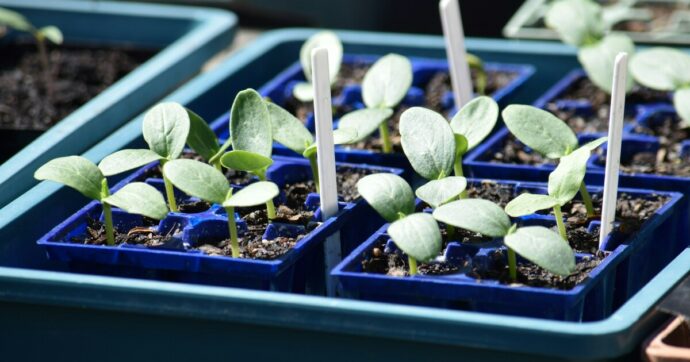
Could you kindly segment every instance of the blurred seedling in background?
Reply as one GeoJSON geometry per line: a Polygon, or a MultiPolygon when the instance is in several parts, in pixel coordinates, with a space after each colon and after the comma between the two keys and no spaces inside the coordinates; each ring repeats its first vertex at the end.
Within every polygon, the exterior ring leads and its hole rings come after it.
{"type": "Polygon", "coordinates": [[[300,61],[304,75],[307,81],[297,83],[293,89],[293,96],[303,102],[309,102],[313,101],[314,97],[312,81],[312,72],[311,55],[313,50],[317,48],[326,48],[329,56],[329,76],[331,84],[335,83],[341,66],[343,55],[343,47],[341,42],[337,35],[330,31],[322,31],[311,36],[303,45],[300,50],[300,61]]]}

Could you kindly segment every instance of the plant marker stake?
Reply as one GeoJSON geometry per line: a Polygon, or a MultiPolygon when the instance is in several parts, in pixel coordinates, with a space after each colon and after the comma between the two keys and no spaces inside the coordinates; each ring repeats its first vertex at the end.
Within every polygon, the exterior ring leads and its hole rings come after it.
{"type": "MultiPolygon", "coordinates": [[[[322,47],[313,50],[311,55],[312,69],[312,77],[314,93],[314,111],[316,127],[317,161],[319,172],[319,182],[320,206],[324,222],[338,212],[338,200],[336,178],[331,99],[331,86],[329,76],[328,51],[322,47]]],[[[337,232],[327,238],[324,249],[325,273],[327,296],[335,296],[335,281],[330,275],[330,271],[341,261],[341,251],[340,234],[337,232]]]]}
{"type": "Polygon", "coordinates": [[[621,146],[627,75],[627,65],[628,53],[622,52],[616,56],[614,68],[610,112],[606,162],[601,225],[600,229],[599,248],[601,251],[606,236],[612,231],[615,218],[619,176],[621,146]]]}
{"type": "Polygon", "coordinates": [[[440,0],[439,7],[443,29],[450,74],[455,104],[458,110],[472,99],[473,93],[472,91],[473,87],[468,63],[466,57],[465,39],[460,10],[458,0],[440,0]]]}

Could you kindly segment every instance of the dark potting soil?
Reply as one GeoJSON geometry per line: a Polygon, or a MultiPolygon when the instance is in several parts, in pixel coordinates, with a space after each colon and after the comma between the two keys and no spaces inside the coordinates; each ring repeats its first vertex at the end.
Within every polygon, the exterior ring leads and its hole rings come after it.
{"type": "Polygon", "coordinates": [[[471,198],[479,198],[490,201],[495,203],[503,208],[509,202],[514,198],[514,188],[512,185],[500,184],[493,181],[484,180],[478,184],[470,184],[467,189],[468,197],[471,198]]]}
{"type": "Polygon", "coordinates": [[[40,58],[34,44],[9,44],[2,47],[0,61],[0,129],[46,130],[97,95],[109,86],[154,55],[154,51],[145,51],[129,49],[74,47],[66,46],[50,47],[48,53],[52,91],[48,91],[40,58]]]}
{"type": "MultiPolygon", "coordinates": [[[[271,240],[264,239],[263,234],[267,225],[260,226],[248,225],[248,231],[238,236],[238,240],[240,249],[240,258],[267,260],[275,259],[283,255],[292,249],[297,242],[303,238],[306,234],[301,234],[295,237],[279,236],[271,240]]],[[[197,249],[209,255],[216,256],[232,256],[232,253],[229,239],[224,239],[217,243],[209,243],[201,245],[197,249]]]]}
{"type": "MultiPolygon", "coordinates": [[[[376,172],[372,170],[343,167],[338,167],[336,171],[336,183],[338,187],[338,193],[339,199],[345,202],[352,202],[356,200],[360,197],[356,186],[358,181],[365,176],[376,172]]],[[[312,180],[302,182],[294,183],[286,185],[286,193],[303,195],[302,204],[306,199],[307,195],[310,193],[318,193],[314,183],[312,180]]]]}
{"type": "Polygon", "coordinates": [[[196,201],[187,200],[182,202],[178,202],[178,208],[179,212],[184,213],[200,213],[208,210],[211,206],[211,204],[205,201],[200,200],[196,201]]]}
{"type": "Polygon", "coordinates": [[[528,152],[525,146],[511,134],[510,134],[504,139],[500,150],[488,155],[490,157],[489,161],[493,163],[512,164],[528,165],[537,166],[547,164],[555,164],[556,160],[549,159],[544,157],[538,153],[534,152],[528,152]]]}
{"type": "MultiPolygon", "coordinates": [[[[158,222],[151,219],[145,218],[142,226],[132,228],[126,232],[120,232],[115,226],[114,230],[115,244],[118,245],[125,243],[127,244],[148,246],[152,247],[159,246],[171,239],[175,233],[177,233],[181,230],[172,228],[170,233],[162,235],[155,231],[155,226],[158,222]]],[[[107,239],[105,228],[103,223],[96,219],[88,218],[87,223],[86,235],[83,238],[75,237],[70,242],[89,245],[106,245],[107,239]]]]}
{"type": "MultiPolygon", "coordinates": [[[[367,255],[362,262],[362,271],[366,273],[382,274],[400,277],[409,276],[409,267],[407,258],[398,253],[385,251],[385,242],[380,242],[377,246],[372,249],[371,253],[367,255]]],[[[445,275],[458,273],[464,265],[460,266],[451,263],[443,262],[435,262],[431,263],[418,263],[418,273],[424,275],[445,275]]]]}
{"type": "MultiPolygon", "coordinates": [[[[424,88],[425,92],[425,102],[424,107],[431,109],[437,112],[442,113],[447,110],[442,107],[442,101],[445,94],[452,91],[452,87],[449,72],[439,72],[434,74],[424,88]]],[[[490,70],[487,74],[487,83],[485,89],[485,94],[490,95],[505,87],[517,77],[517,73],[500,71],[496,72],[490,70]]],[[[477,92],[476,85],[476,80],[477,74],[476,70],[472,69],[471,74],[475,87],[473,92],[477,92]]]]}

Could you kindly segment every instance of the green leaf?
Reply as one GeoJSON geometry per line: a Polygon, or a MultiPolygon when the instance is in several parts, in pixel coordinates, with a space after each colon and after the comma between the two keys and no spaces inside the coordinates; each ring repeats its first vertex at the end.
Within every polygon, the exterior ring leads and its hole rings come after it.
{"type": "Polygon", "coordinates": [[[163,168],[166,177],[179,189],[187,194],[212,203],[221,204],[225,201],[230,189],[229,182],[222,173],[212,166],[195,160],[185,159],[178,159],[172,161],[166,162],[163,168]]]}
{"type": "Polygon", "coordinates": [[[498,104],[491,98],[486,96],[480,96],[466,104],[452,119],[450,123],[454,133],[463,135],[467,138],[469,151],[482,142],[490,133],[498,120],[499,110],[498,104]]]}
{"type": "Polygon", "coordinates": [[[220,161],[223,166],[230,169],[241,171],[249,171],[249,172],[266,169],[273,163],[273,159],[251,152],[238,150],[234,150],[224,154],[221,158],[220,161]]]}
{"type": "Polygon", "coordinates": [[[261,205],[266,203],[276,197],[280,192],[278,187],[275,183],[268,181],[259,181],[245,187],[226,200],[223,204],[224,207],[248,207],[261,205]]]}
{"type": "Polygon", "coordinates": [[[455,139],[452,129],[444,117],[433,111],[419,107],[412,107],[404,112],[400,119],[399,128],[403,150],[415,171],[425,178],[430,180],[445,177],[451,174],[455,157],[455,139]]]}
{"type": "Polygon", "coordinates": [[[145,114],[142,127],[143,137],[148,144],[150,149],[162,157],[169,160],[178,158],[184,149],[190,129],[190,119],[187,110],[178,103],[170,102],[156,104],[145,114]]]}
{"type": "Polygon", "coordinates": [[[516,232],[507,235],[504,239],[505,245],[513,250],[518,254],[542,268],[552,273],[563,276],[569,275],[575,271],[575,257],[573,252],[567,242],[560,237],[560,235],[544,227],[537,226],[519,228],[516,232]]]}
{"type": "MultiPolygon", "coordinates": [[[[635,50],[634,44],[630,38],[621,34],[612,34],[607,36],[599,42],[593,45],[580,48],[578,52],[578,58],[590,79],[596,86],[608,93],[612,91],[613,72],[616,56],[621,52],[625,52],[629,54],[633,54],[635,50]]],[[[626,91],[630,90],[634,83],[632,77],[628,77],[626,85],[626,91]]]]}
{"type": "Polygon", "coordinates": [[[507,234],[511,227],[511,223],[507,214],[497,205],[490,201],[481,199],[461,199],[463,200],[454,201],[439,207],[433,212],[433,217],[437,220],[443,223],[458,227],[490,237],[501,237],[507,234]]]}
{"type": "Polygon", "coordinates": [[[367,108],[393,108],[399,104],[405,96],[412,83],[413,78],[411,62],[405,57],[397,54],[388,54],[377,61],[367,72],[362,83],[362,97],[367,108]]]}
{"type": "Polygon", "coordinates": [[[232,146],[234,150],[240,150],[252,152],[267,157],[271,157],[273,142],[271,128],[271,118],[266,104],[260,95],[254,89],[248,89],[238,93],[233,103],[231,111],[230,133],[232,142],[232,146]]]}
{"type": "Polygon", "coordinates": [[[348,128],[356,130],[357,136],[352,142],[358,142],[370,136],[375,131],[378,129],[379,125],[389,119],[393,114],[393,110],[386,108],[367,108],[365,109],[355,110],[343,116],[339,122],[339,128],[348,128]]]}
{"type": "Polygon", "coordinates": [[[415,206],[415,198],[411,188],[407,182],[399,176],[392,174],[382,173],[365,176],[357,182],[357,189],[360,195],[388,222],[392,222],[400,218],[400,214],[408,215],[414,212],[415,206]]]}
{"type": "Polygon", "coordinates": [[[306,82],[300,82],[294,85],[293,92],[293,96],[298,100],[302,102],[312,102],[314,98],[313,84],[306,82]]]}
{"type": "Polygon", "coordinates": [[[418,261],[426,262],[434,259],[440,253],[442,245],[441,233],[435,220],[431,215],[424,213],[415,213],[392,223],[388,229],[388,233],[397,246],[409,256],[418,261]]]}
{"type": "Polygon", "coordinates": [[[416,190],[416,196],[428,204],[433,208],[437,208],[442,205],[456,198],[466,189],[467,181],[465,177],[451,176],[436,180],[432,180],[423,185],[416,190]]]}
{"type": "Polygon", "coordinates": [[[190,129],[186,141],[190,148],[191,148],[205,160],[208,161],[219,152],[220,148],[217,137],[206,121],[194,112],[188,109],[187,111],[190,121],[190,129]]]}
{"type": "Polygon", "coordinates": [[[461,134],[456,133],[454,134],[455,144],[455,155],[456,159],[463,156],[468,150],[468,141],[466,137],[465,136],[461,134]]]}
{"type": "Polygon", "coordinates": [[[42,166],[34,173],[34,177],[39,180],[47,180],[61,183],[75,189],[87,197],[97,200],[101,200],[102,183],[104,176],[96,165],[87,159],[80,156],[67,156],[53,159],[42,166]]]}
{"type": "Polygon", "coordinates": [[[148,149],[125,149],[114,153],[105,157],[98,165],[99,170],[100,169],[104,176],[111,176],[141,167],[148,164],[161,159],[162,157],[156,153],[148,149]]]}
{"type": "Polygon", "coordinates": [[[295,117],[289,112],[279,106],[269,102],[265,102],[270,116],[272,131],[272,135],[274,140],[297,153],[302,154],[308,146],[314,143],[314,138],[309,131],[300,120],[295,117]]]}
{"type": "Polygon", "coordinates": [[[663,47],[657,47],[645,50],[634,55],[630,61],[630,71],[637,82],[647,87],[658,90],[665,91],[672,91],[690,85],[690,75],[687,70],[690,69],[690,56],[684,52],[676,49],[663,47]]]}
{"type": "Polygon", "coordinates": [[[563,42],[579,47],[589,43],[595,42],[603,36],[606,30],[602,17],[602,11],[601,6],[589,0],[561,0],[553,3],[549,8],[546,14],[545,19],[546,25],[550,28],[554,29],[559,35],[563,42]]]}
{"type": "Polygon", "coordinates": [[[141,215],[155,219],[160,220],[167,216],[168,208],[164,198],[158,190],[152,186],[142,182],[134,182],[126,185],[114,194],[103,199],[104,202],[119,208],[129,213],[141,215]]]}
{"type": "Polygon", "coordinates": [[[474,84],[478,94],[482,95],[486,95],[486,89],[488,78],[487,74],[482,61],[478,56],[468,53],[466,53],[466,59],[469,66],[471,70],[475,70],[476,74],[474,84]]]}
{"type": "Polygon", "coordinates": [[[685,125],[688,125],[690,122],[690,88],[683,88],[675,91],[673,97],[673,101],[675,109],[685,125]]]}
{"type": "Polygon", "coordinates": [[[518,217],[532,214],[540,210],[549,209],[559,204],[558,200],[548,195],[524,193],[522,193],[507,204],[505,208],[505,212],[512,217],[518,217]]]}
{"type": "Polygon", "coordinates": [[[357,130],[353,128],[344,127],[340,127],[337,129],[333,130],[334,145],[348,144],[356,142],[358,138],[358,134],[357,130]]]}
{"type": "Polygon", "coordinates": [[[30,31],[33,27],[29,21],[25,17],[19,13],[5,8],[0,8],[0,25],[5,25],[11,28],[21,31],[30,31]]]}
{"type": "Polygon", "coordinates": [[[549,175],[548,188],[549,195],[557,199],[561,207],[571,200],[577,194],[585,176],[586,170],[586,165],[591,153],[588,148],[583,147],[568,155],[561,158],[559,163],[555,170],[549,175]]]}
{"type": "Polygon", "coordinates": [[[311,54],[314,49],[322,47],[326,48],[328,52],[329,66],[329,76],[332,84],[335,81],[342,62],[343,50],[342,44],[336,34],[330,31],[321,31],[311,36],[303,45],[300,50],[300,61],[305,77],[310,83],[312,78],[311,58],[311,54]]]}
{"type": "Polygon", "coordinates": [[[58,27],[54,26],[47,26],[40,29],[39,28],[39,33],[44,37],[50,41],[55,44],[62,44],[64,39],[62,33],[58,27]]]}
{"type": "Polygon", "coordinates": [[[548,112],[535,107],[524,105],[511,105],[503,110],[502,114],[504,121],[512,134],[516,137],[523,143],[537,152],[549,158],[559,158],[567,154],[578,147],[577,137],[574,132],[569,128],[567,124],[552,114],[548,112]]]}
{"type": "Polygon", "coordinates": [[[607,141],[607,137],[601,137],[597,139],[589,142],[584,145],[583,145],[579,148],[583,148],[589,150],[590,152],[593,151],[607,141]]]}

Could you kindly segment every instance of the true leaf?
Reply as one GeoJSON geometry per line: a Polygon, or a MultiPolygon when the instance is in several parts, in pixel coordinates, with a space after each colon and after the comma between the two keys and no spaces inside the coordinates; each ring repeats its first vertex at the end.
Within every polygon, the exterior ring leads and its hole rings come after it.
{"type": "Polygon", "coordinates": [[[238,93],[232,105],[231,114],[230,131],[233,149],[252,152],[267,157],[271,156],[273,142],[271,128],[271,119],[266,104],[260,95],[254,89],[247,89],[238,93]]]}
{"type": "Polygon", "coordinates": [[[198,161],[187,159],[179,159],[168,162],[164,164],[164,173],[176,187],[187,194],[213,203],[222,204],[225,200],[230,189],[229,183],[223,174],[212,166],[198,161]]]}
{"type": "Polygon", "coordinates": [[[143,137],[148,144],[150,149],[162,157],[170,160],[178,158],[182,152],[186,143],[190,128],[190,124],[189,115],[186,109],[177,103],[171,102],[157,104],[147,112],[144,117],[142,128],[143,137]]]}
{"type": "Polygon", "coordinates": [[[480,96],[466,104],[452,119],[450,123],[454,133],[461,134],[467,138],[468,146],[468,150],[472,149],[484,140],[490,133],[497,121],[499,113],[499,109],[497,104],[492,98],[484,96],[480,96]]]}
{"type": "Polygon", "coordinates": [[[205,160],[208,161],[219,152],[220,148],[217,137],[205,120],[191,110],[187,109],[188,114],[190,121],[190,128],[186,143],[198,154],[205,160]]]}
{"type": "Polygon", "coordinates": [[[432,180],[418,188],[415,192],[416,196],[428,204],[433,208],[437,208],[442,205],[456,198],[466,189],[467,181],[465,177],[451,176],[436,180],[432,180]]]}
{"type": "Polygon", "coordinates": [[[673,96],[673,101],[675,109],[678,114],[684,122],[686,126],[690,123],[690,88],[683,88],[676,90],[673,96]]]}
{"type": "Polygon", "coordinates": [[[158,220],[165,218],[168,212],[168,208],[164,199],[160,192],[154,187],[142,182],[134,182],[126,185],[114,194],[107,197],[102,200],[104,202],[119,208],[129,213],[138,214],[158,220]]]}
{"type": "Polygon", "coordinates": [[[654,89],[664,91],[670,91],[690,85],[690,75],[687,70],[690,69],[690,55],[677,49],[661,47],[657,47],[642,51],[634,55],[630,61],[630,71],[636,81],[645,86],[654,89]]]}
{"type": "Polygon", "coordinates": [[[314,138],[309,130],[304,126],[302,122],[290,113],[281,107],[269,102],[265,102],[270,116],[273,139],[288,148],[300,154],[302,154],[306,148],[314,142],[314,138]]]}
{"type": "MultiPolygon", "coordinates": [[[[595,44],[580,48],[578,52],[578,59],[583,66],[589,78],[595,85],[608,93],[611,93],[614,66],[616,56],[621,52],[625,52],[633,55],[635,48],[631,39],[625,35],[619,34],[610,34],[595,44]]],[[[634,83],[632,77],[627,77],[626,91],[630,90],[634,83]]]]}
{"type": "Polygon", "coordinates": [[[118,151],[102,159],[98,166],[104,176],[109,176],[114,175],[144,166],[152,162],[160,160],[162,157],[155,152],[148,149],[126,149],[124,150],[118,151]]]}
{"type": "Polygon", "coordinates": [[[30,23],[24,16],[17,12],[4,8],[0,8],[0,25],[6,25],[17,30],[24,31],[30,31],[33,27],[30,23]]]}
{"type": "Polygon", "coordinates": [[[388,54],[377,61],[367,72],[362,83],[362,94],[363,100],[367,108],[394,108],[405,96],[412,83],[413,76],[411,63],[406,57],[395,54],[388,54]]]}
{"type": "Polygon", "coordinates": [[[352,142],[358,142],[370,136],[373,132],[377,130],[380,124],[389,119],[393,115],[393,110],[388,108],[368,108],[358,110],[348,113],[341,118],[339,122],[339,128],[348,128],[356,130],[357,136],[352,142]]]}
{"type": "Polygon", "coordinates": [[[433,111],[419,107],[412,107],[404,112],[400,119],[399,128],[403,150],[415,171],[426,179],[436,179],[450,175],[452,170],[455,157],[455,139],[452,129],[444,117],[433,111]]]}
{"type": "Polygon", "coordinates": [[[392,222],[400,218],[400,214],[404,215],[408,215],[414,212],[415,206],[415,198],[411,188],[407,182],[399,176],[392,174],[382,173],[365,176],[357,182],[357,189],[360,195],[388,222],[392,222]]]}
{"type": "Polygon", "coordinates": [[[223,166],[230,169],[241,171],[249,171],[249,172],[266,169],[273,163],[273,159],[255,153],[239,150],[234,150],[224,154],[221,158],[220,161],[223,166]]]}
{"type": "Polygon", "coordinates": [[[311,81],[312,77],[311,58],[312,51],[317,48],[325,47],[328,51],[329,69],[329,77],[332,83],[336,78],[342,62],[343,50],[342,44],[336,34],[330,31],[321,31],[311,36],[303,45],[300,50],[300,61],[305,76],[308,81],[311,81]]]}
{"type": "Polygon", "coordinates": [[[533,214],[537,211],[542,210],[549,209],[559,204],[558,200],[548,195],[538,194],[523,193],[509,202],[505,208],[505,212],[512,217],[516,217],[533,214]]]}
{"type": "Polygon", "coordinates": [[[96,165],[87,159],[80,156],[68,156],[54,159],[48,162],[42,166],[34,173],[34,177],[39,180],[47,180],[61,183],[75,189],[87,197],[97,200],[101,200],[102,183],[104,176],[96,165]]]}
{"type": "Polygon", "coordinates": [[[504,121],[512,134],[516,136],[520,141],[537,152],[551,158],[560,158],[576,148],[578,144],[576,136],[567,124],[552,114],[548,112],[535,107],[524,105],[511,105],[503,110],[502,114],[504,121]]]}
{"type": "Polygon", "coordinates": [[[63,40],[63,35],[61,31],[55,26],[46,26],[40,29],[39,30],[40,34],[44,37],[50,41],[55,44],[62,44],[63,40]]]}
{"type": "Polygon", "coordinates": [[[266,203],[276,197],[280,192],[278,187],[275,183],[268,181],[258,181],[247,186],[234,194],[223,203],[223,207],[247,207],[261,205],[266,203]]]}
{"type": "Polygon", "coordinates": [[[433,217],[437,220],[443,223],[458,227],[490,237],[501,237],[507,234],[511,226],[510,220],[508,216],[499,206],[490,201],[481,199],[462,199],[441,206],[434,210],[433,217]]]}
{"type": "Polygon", "coordinates": [[[432,260],[440,253],[442,244],[441,235],[437,223],[431,215],[424,213],[415,213],[392,223],[388,229],[388,233],[398,247],[409,256],[416,260],[424,262],[432,260]]]}
{"type": "Polygon", "coordinates": [[[601,6],[589,0],[561,0],[553,3],[549,8],[545,17],[545,21],[548,27],[554,29],[559,35],[563,42],[579,47],[586,44],[594,42],[601,38],[606,30],[602,17],[602,13],[601,6]]]}
{"type": "Polygon", "coordinates": [[[566,156],[561,158],[557,167],[549,176],[548,187],[548,193],[557,200],[561,207],[571,200],[577,194],[585,176],[587,162],[590,156],[591,151],[587,148],[583,147],[566,156]]]}
{"type": "Polygon", "coordinates": [[[518,228],[515,232],[505,236],[504,241],[505,245],[513,250],[524,258],[552,273],[563,276],[569,275],[575,271],[575,259],[574,254],[568,243],[561,238],[560,235],[544,227],[538,226],[518,228]]]}

